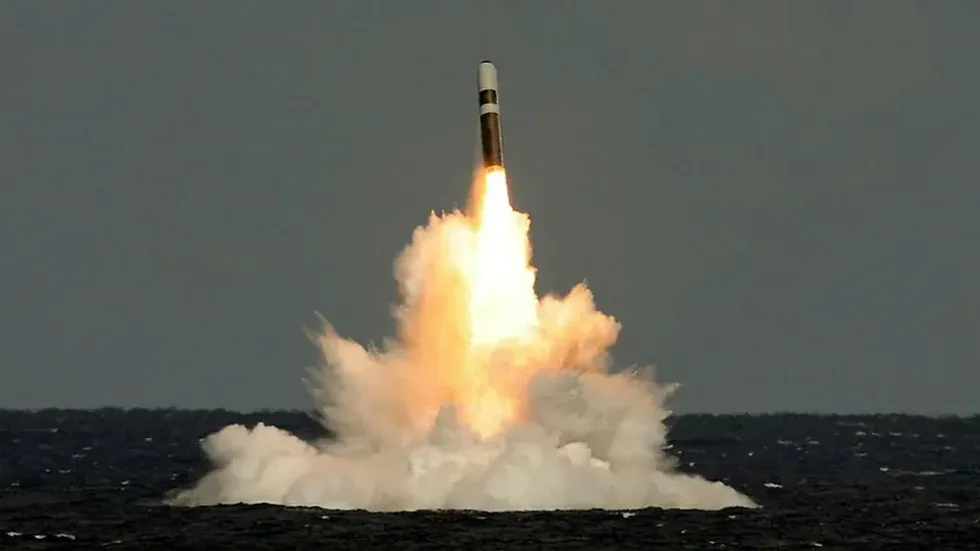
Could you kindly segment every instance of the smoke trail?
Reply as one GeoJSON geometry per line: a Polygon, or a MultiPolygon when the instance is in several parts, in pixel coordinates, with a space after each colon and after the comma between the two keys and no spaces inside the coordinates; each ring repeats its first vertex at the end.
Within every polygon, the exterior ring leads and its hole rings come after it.
{"type": "Polygon", "coordinates": [[[666,437],[664,401],[674,388],[656,384],[649,373],[610,373],[607,352],[617,339],[620,324],[596,310],[591,292],[581,284],[564,297],[533,297],[533,271],[528,267],[527,218],[506,206],[507,238],[494,241],[496,268],[484,284],[476,283],[489,244],[471,219],[459,212],[436,217],[415,231],[412,242],[395,263],[403,301],[396,311],[399,333],[380,350],[370,350],[340,336],[328,325],[316,338],[323,360],[309,384],[323,422],[337,437],[310,444],[272,426],[229,426],[203,440],[202,446],[214,469],[192,488],[176,493],[169,502],[176,505],[261,502],[346,509],[401,510],[445,508],[490,510],[659,507],[712,509],[755,504],[729,486],[674,471],[674,462],[662,452],[666,437]],[[474,317],[475,289],[482,284],[491,296],[474,317]],[[514,320],[527,301],[532,303],[525,327],[514,320]],[[483,328],[497,314],[504,323],[483,328]],[[493,333],[489,342],[477,337],[493,333]],[[509,261],[514,270],[500,270],[509,261]]]}

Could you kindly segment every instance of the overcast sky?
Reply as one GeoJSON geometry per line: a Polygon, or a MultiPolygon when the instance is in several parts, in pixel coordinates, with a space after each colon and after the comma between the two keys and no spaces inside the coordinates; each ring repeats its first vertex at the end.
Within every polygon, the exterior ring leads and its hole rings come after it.
{"type": "Polygon", "coordinates": [[[980,32],[980,2],[677,2],[627,1],[498,2],[450,1],[143,2],[55,3],[25,0],[0,3],[0,407],[135,406],[306,408],[311,404],[300,379],[317,357],[302,328],[316,326],[316,310],[362,343],[391,335],[390,306],[397,297],[391,262],[429,213],[463,204],[475,156],[477,62],[488,57],[498,65],[507,159],[515,207],[530,214],[539,292],[562,292],[586,278],[601,309],[624,323],[617,364],[656,364],[663,379],[683,384],[674,402],[678,411],[980,411],[980,32]]]}

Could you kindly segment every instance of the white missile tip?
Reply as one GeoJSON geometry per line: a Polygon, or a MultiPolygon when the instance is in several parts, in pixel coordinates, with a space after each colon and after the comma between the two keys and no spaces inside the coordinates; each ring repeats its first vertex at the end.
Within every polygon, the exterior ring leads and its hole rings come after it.
{"type": "Polygon", "coordinates": [[[478,78],[478,82],[479,90],[497,89],[497,72],[495,66],[490,61],[484,61],[479,65],[478,78]]]}

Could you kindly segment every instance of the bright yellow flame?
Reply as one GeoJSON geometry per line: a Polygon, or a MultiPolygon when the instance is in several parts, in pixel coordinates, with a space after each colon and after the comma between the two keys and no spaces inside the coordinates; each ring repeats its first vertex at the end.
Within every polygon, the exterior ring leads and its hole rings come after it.
{"type": "Polygon", "coordinates": [[[529,265],[529,249],[526,218],[513,210],[510,203],[505,172],[500,169],[486,173],[484,191],[480,205],[479,226],[476,233],[476,249],[474,269],[469,282],[471,292],[469,308],[472,345],[494,345],[510,339],[526,340],[533,336],[533,330],[537,325],[537,298],[534,292],[535,272],[529,265]]]}
{"type": "Polygon", "coordinates": [[[534,291],[535,271],[530,265],[529,222],[525,214],[514,211],[510,203],[506,174],[503,169],[493,169],[483,174],[482,196],[477,198],[475,244],[471,260],[463,270],[468,290],[468,317],[470,353],[462,383],[458,405],[465,420],[473,430],[485,437],[496,433],[516,416],[516,397],[510,395],[493,376],[494,352],[509,344],[523,344],[535,339],[538,326],[538,300],[534,291]]]}

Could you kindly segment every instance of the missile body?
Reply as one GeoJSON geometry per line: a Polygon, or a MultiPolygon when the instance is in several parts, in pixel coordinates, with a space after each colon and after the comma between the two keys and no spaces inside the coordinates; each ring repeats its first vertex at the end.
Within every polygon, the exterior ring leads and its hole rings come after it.
{"type": "Polygon", "coordinates": [[[480,127],[483,169],[487,170],[495,168],[503,169],[502,137],[498,93],[497,71],[494,65],[489,61],[484,61],[479,65],[478,74],[478,83],[480,114],[480,127]]]}

